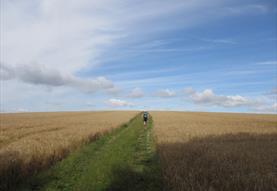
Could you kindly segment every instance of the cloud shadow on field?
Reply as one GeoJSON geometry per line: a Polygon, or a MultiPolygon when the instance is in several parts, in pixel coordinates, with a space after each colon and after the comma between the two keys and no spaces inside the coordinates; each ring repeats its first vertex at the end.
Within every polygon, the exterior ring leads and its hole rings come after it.
{"type": "Polygon", "coordinates": [[[115,166],[112,171],[111,182],[109,186],[104,190],[107,191],[143,191],[141,190],[148,191],[158,191],[162,190],[162,184],[160,172],[160,167],[158,162],[158,158],[157,154],[154,154],[150,157],[148,157],[138,163],[137,165],[142,165],[141,168],[135,167],[127,164],[122,166],[115,166]]]}
{"type": "MultiPolygon", "coordinates": [[[[42,171],[47,169],[68,155],[69,150],[65,149],[61,149],[60,151],[46,157],[44,155],[40,156],[32,156],[28,162],[24,161],[21,155],[16,151],[7,151],[1,154],[0,155],[0,190],[7,190],[5,191],[14,190],[18,190],[20,186],[24,186],[30,184],[32,188],[36,188],[37,183],[32,183],[32,176],[42,171]]],[[[46,182],[51,179],[48,179],[43,181],[46,182]]]]}
{"type": "Polygon", "coordinates": [[[23,174],[19,172],[22,170],[22,166],[23,162],[20,158],[19,153],[14,151],[11,151],[7,152],[3,153],[5,154],[0,154],[0,190],[9,190],[13,189],[14,185],[16,184],[22,179],[23,175],[23,174]]]}
{"type": "Polygon", "coordinates": [[[162,175],[164,179],[165,190],[211,190],[215,191],[224,190],[228,191],[235,190],[277,190],[277,133],[269,134],[256,134],[240,133],[238,134],[228,134],[217,136],[209,136],[202,138],[195,138],[188,142],[182,143],[162,144],[158,145],[158,151],[160,156],[162,175]]]}

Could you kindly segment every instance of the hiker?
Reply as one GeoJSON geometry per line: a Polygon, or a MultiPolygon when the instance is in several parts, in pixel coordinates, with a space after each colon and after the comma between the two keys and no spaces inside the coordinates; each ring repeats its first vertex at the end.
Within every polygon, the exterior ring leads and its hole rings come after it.
{"type": "Polygon", "coordinates": [[[148,119],[148,112],[144,111],[143,113],[144,127],[146,126],[148,119]]]}

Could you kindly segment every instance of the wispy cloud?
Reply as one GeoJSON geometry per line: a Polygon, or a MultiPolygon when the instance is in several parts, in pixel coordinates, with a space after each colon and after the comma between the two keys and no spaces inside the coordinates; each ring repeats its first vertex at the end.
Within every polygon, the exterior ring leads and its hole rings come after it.
{"type": "MultiPolygon", "coordinates": [[[[1,42],[1,49],[6,51],[4,63],[9,65],[28,64],[34,62],[46,65],[50,68],[73,73],[86,67],[96,65],[102,62],[112,50],[122,50],[123,44],[127,45],[131,44],[135,45],[150,38],[159,32],[179,28],[190,27],[214,17],[220,17],[220,15],[215,15],[205,10],[212,8],[217,8],[224,7],[224,3],[213,0],[204,5],[203,0],[189,1],[182,1],[176,0],[168,2],[144,1],[135,5],[129,1],[115,1],[111,2],[82,0],[77,2],[63,0],[57,1],[42,0],[38,2],[32,0],[28,1],[7,1],[6,7],[1,7],[1,12],[5,13],[5,18],[10,19],[5,22],[1,22],[1,28],[4,28],[5,36],[9,41],[1,42]],[[197,16],[200,11],[203,17],[197,16]],[[186,19],[174,19],[180,17],[186,19]]],[[[139,49],[126,49],[127,52],[149,52],[153,53],[158,52],[177,52],[196,51],[207,49],[207,47],[171,48],[155,48],[165,42],[158,41],[153,45],[139,49]]],[[[203,38],[204,41],[216,43],[234,43],[234,41],[227,39],[213,39],[203,38]]],[[[249,6],[258,9],[262,9],[258,6],[249,6]]]]}
{"type": "Polygon", "coordinates": [[[144,49],[130,49],[126,50],[126,52],[139,53],[161,53],[166,52],[164,53],[168,52],[166,53],[175,52],[193,52],[198,51],[211,49],[213,47],[209,46],[198,46],[200,47],[183,48],[160,48],[144,49]]]}
{"type": "Polygon", "coordinates": [[[258,73],[260,71],[254,70],[233,70],[235,71],[230,71],[226,72],[226,75],[249,75],[258,73]]]}
{"type": "Polygon", "coordinates": [[[211,43],[222,44],[237,44],[237,42],[231,39],[215,39],[203,38],[199,38],[200,40],[211,43]]]}
{"type": "Polygon", "coordinates": [[[276,60],[272,60],[270,61],[265,61],[256,63],[256,65],[277,65],[277,61],[276,60]]]}
{"type": "Polygon", "coordinates": [[[233,6],[225,8],[225,12],[226,11],[233,14],[243,14],[250,13],[257,14],[266,13],[270,10],[269,9],[266,5],[262,4],[247,4],[249,5],[237,6],[233,6]]]}

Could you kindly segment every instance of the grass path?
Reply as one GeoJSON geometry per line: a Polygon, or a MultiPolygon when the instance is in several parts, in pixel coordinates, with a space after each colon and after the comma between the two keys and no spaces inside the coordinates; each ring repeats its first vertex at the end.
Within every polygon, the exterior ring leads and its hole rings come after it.
{"type": "Polygon", "coordinates": [[[95,142],[85,146],[79,150],[71,154],[65,159],[46,171],[35,176],[26,182],[28,182],[19,190],[65,190],[84,191],[88,190],[97,191],[99,190],[108,191],[126,190],[139,191],[143,190],[148,191],[161,190],[161,185],[159,164],[151,133],[152,129],[152,119],[149,120],[148,128],[143,128],[143,123],[140,116],[137,116],[127,124],[115,130],[111,133],[102,137],[95,142]]]}

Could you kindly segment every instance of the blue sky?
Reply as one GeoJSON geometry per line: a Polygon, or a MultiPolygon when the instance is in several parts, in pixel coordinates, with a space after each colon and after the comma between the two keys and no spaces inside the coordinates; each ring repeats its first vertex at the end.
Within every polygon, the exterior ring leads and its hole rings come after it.
{"type": "Polygon", "coordinates": [[[12,1],[4,0],[1,4],[1,63],[0,74],[1,90],[1,112],[45,111],[98,110],[165,110],[235,112],[277,113],[277,3],[273,0],[220,0],[212,0],[208,2],[203,0],[185,1],[177,0],[167,1],[147,0],[138,1],[116,0],[88,1],[44,0],[40,1],[30,0],[22,1],[16,0],[12,1]]]}

